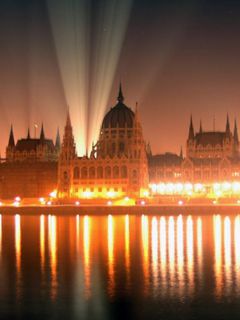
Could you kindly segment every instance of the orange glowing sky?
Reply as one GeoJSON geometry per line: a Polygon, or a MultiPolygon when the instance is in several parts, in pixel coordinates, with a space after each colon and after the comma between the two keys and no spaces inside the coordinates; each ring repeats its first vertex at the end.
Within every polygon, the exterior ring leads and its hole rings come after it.
{"type": "MultiPolygon", "coordinates": [[[[143,126],[145,139],[151,142],[153,153],[169,151],[179,152],[181,145],[185,146],[190,114],[193,113],[194,125],[198,129],[201,117],[204,128],[212,130],[214,115],[216,120],[216,129],[224,129],[226,115],[228,111],[233,124],[234,117],[239,118],[240,48],[238,39],[240,28],[239,16],[240,6],[236,1],[229,0],[215,2],[199,0],[191,1],[177,1],[131,0],[131,9],[114,78],[105,111],[115,103],[119,81],[122,81],[126,104],[133,108],[138,100],[143,126]]],[[[0,53],[0,105],[1,115],[0,119],[1,133],[0,143],[2,156],[7,143],[10,125],[13,122],[15,139],[26,135],[28,125],[33,130],[33,124],[44,122],[46,135],[54,139],[58,125],[62,134],[65,120],[65,114],[68,102],[64,88],[64,81],[59,62],[56,43],[50,21],[47,2],[43,1],[14,0],[10,2],[3,0],[0,4],[0,38],[2,43],[0,53]]],[[[96,35],[90,32],[90,45],[97,56],[96,35]]],[[[98,9],[96,1],[92,1],[93,22],[98,9]]],[[[103,81],[109,81],[109,75],[102,75],[103,81]]],[[[88,81],[94,81],[93,71],[88,81]]],[[[86,95],[94,95],[93,88],[86,95]]],[[[104,25],[103,32],[107,32],[104,25]]],[[[113,23],[116,17],[112,16],[113,23]]],[[[94,25],[90,27],[94,30],[94,25]]]]}

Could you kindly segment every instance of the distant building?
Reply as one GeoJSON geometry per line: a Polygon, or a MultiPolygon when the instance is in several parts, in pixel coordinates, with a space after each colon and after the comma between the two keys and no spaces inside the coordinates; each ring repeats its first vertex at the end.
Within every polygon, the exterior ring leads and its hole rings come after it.
{"type": "Polygon", "coordinates": [[[148,167],[145,142],[144,141],[137,106],[135,112],[125,105],[121,87],[120,86],[117,104],[107,113],[103,120],[98,141],[92,148],[90,156],[78,157],[76,153],[75,145],[70,118],[68,113],[59,161],[58,190],[58,196],[61,198],[84,198],[91,197],[104,198],[128,196],[132,196],[139,197],[148,187],[148,167]]]}
{"type": "Polygon", "coordinates": [[[189,131],[186,146],[186,156],[184,159],[181,151],[180,157],[179,155],[168,153],[161,155],[148,155],[149,171],[149,175],[150,183],[167,182],[165,183],[176,182],[209,183],[219,181],[233,181],[240,180],[240,166],[239,143],[237,125],[235,119],[233,134],[230,128],[229,117],[227,116],[226,126],[225,131],[203,131],[201,122],[200,125],[199,132],[195,133],[192,118],[190,120],[189,131]]]}
{"type": "Polygon", "coordinates": [[[40,136],[39,138],[31,138],[29,130],[26,138],[19,139],[16,144],[14,138],[13,127],[11,126],[8,145],[6,149],[6,162],[20,162],[24,161],[31,162],[40,162],[57,161],[59,156],[60,148],[60,139],[59,130],[57,133],[55,145],[52,140],[45,138],[45,135],[43,125],[42,126],[40,136]]]}
{"type": "Polygon", "coordinates": [[[55,145],[51,139],[46,139],[43,127],[41,129],[40,138],[31,138],[29,130],[26,138],[19,139],[15,145],[13,129],[11,125],[8,145],[6,149],[6,160],[0,164],[0,197],[3,199],[10,199],[19,196],[25,198],[30,198],[45,197],[57,187],[57,163],[60,150],[60,136],[58,130],[55,145]]]}

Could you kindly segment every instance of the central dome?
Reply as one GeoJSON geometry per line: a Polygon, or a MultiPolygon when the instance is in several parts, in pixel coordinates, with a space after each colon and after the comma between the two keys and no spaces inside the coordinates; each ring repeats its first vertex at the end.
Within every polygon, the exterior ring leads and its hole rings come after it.
{"type": "Polygon", "coordinates": [[[117,99],[118,103],[108,112],[104,118],[102,125],[102,129],[113,128],[125,128],[125,127],[129,128],[133,128],[134,120],[134,116],[135,116],[133,111],[123,103],[124,99],[122,92],[121,86],[120,84],[119,94],[117,99]]]}

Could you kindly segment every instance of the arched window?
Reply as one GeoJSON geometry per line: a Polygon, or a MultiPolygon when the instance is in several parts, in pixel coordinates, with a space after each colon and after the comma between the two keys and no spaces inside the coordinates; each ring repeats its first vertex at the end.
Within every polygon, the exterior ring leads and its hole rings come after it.
{"type": "Polygon", "coordinates": [[[73,177],[75,179],[79,179],[79,168],[77,167],[74,168],[73,177]]]}
{"type": "Polygon", "coordinates": [[[137,170],[133,170],[132,175],[132,176],[135,180],[137,177],[137,170]]]}
{"type": "Polygon", "coordinates": [[[121,178],[127,178],[127,167],[126,166],[122,166],[121,169],[121,178]]]}
{"type": "Polygon", "coordinates": [[[102,179],[103,177],[103,168],[102,167],[98,167],[97,170],[97,177],[98,179],[102,179]]]}
{"type": "Polygon", "coordinates": [[[65,170],[63,173],[63,177],[66,182],[68,179],[68,174],[65,170]]]}
{"type": "Polygon", "coordinates": [[[105,169],[105,178],[111,178],[111,169],[108,165],[105,169]]]}
{"type": "Polygon", "coordinates": [[[82,179],[86,179],[87,177],[87,168],[85,167],[84,166],[81,170],[81,177],[82,179]]]}
{"type": "Polygon", "coordinates": [[[112,146],[112,154],[115,154],[116,150],[116,145],[113,141],[112,146]]]}
{"type": "Polygon", "coordinates": [[[89,172],[89,178],[95,178],[95,168],[94,167],[90,167],[89,172]]]}
{"type": "Polygon", "coordinates": [[[122,153],[124,152],[125,148],[125,146],[123,142],[120,142],[119,145],[119,152],[122,153]]]}
{"type": "Polygon", "coordinates": [[[114,166],[113,169],[113,178],[119,178],[119,170],[118,166],[114,166]]]}

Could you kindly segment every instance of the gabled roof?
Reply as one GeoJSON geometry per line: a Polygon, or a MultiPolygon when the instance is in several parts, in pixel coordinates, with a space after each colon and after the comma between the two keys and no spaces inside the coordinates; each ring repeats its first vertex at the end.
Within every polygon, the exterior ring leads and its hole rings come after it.
{"type": "Polygon", "coordinates": [[[195,136],[195,140],[197,145],[201,145],[205,147],[205,146],[210,145],[214,146],[218,145],[222,146],[225,138],[226,138],[226,133],[224,132],[218,132],[212,131],[214,132],[207,132],[197,133],[195,136]]]}
{"type": "Polygon", "coordinates": [[[148,160],[150,166],[162,166],[175,165],[179,165],[182,163],[183,159],[178,155],[173,153],[168,152],[164,154],[153,155],[149,156],[148,160]]]}
{"type": "Polygon", "coordinates": [[[25,151],[29,152],[33,150],[36,151],[38,146],[41,145],[47,146],[49,150],[50,151],[54,151],[55,148],[52,140],[48,139],[40,140],[42,139],[20,139],[19,141],[18,139],[15,149],[17,151],[23,152],[25,151]]]}

